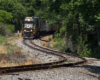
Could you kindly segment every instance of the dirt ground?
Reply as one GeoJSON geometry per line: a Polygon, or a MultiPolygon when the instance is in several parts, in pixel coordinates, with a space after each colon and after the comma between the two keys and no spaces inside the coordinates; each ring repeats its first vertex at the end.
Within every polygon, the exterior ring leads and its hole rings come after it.
{"type": "Polygon", "coordinates": [[[53,48],[53,47],[55,43],[53,40],[53,35],[49,35],[49,36],[42,37],[41,39],[42,45],[49,48],[53,48]]]}

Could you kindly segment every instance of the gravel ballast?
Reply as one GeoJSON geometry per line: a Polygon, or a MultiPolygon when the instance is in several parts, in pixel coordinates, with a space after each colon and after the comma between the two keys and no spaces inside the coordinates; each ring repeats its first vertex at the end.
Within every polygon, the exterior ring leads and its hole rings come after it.
{"type": "Polygon", "coordinates": [[[19,73],[15,73],[7,75],[1,76],[0,75],[0,80],[99,80],[97,79],[99,75],[100,74],[94,73],[88,69],[92,69],[93,71],[93,68],[91,68],[83,66],[77,67],[78,66],[74,67],[64,67],[55,69],[43,70],[37,71],[39,70],[35,71],[25,72],[19,73]]]}
{"type": "MultiPolygon", "coordinates": [[[[30,60],[34,60],[33,59],[38,62],[45,63],[51,62],[59,60],[59,58],[53,55],[49,55],[45,53],[32,49],[27,46],[23,44],[23,39],[20,39],[18,40],[14,43],[12,44],[15,44],[23,49],[22,51],[24,56],[25,54],[27,57],[26,58],[30,60]]],[[[28,43],[29,43],[29,45],[33,46],[28,42],[30,41],[25,41],[28,43]]],[[[38,42],[38,44],[39,44],[39,43],[38,42]]],[[[40,45],[41,45],[41,44],[40,43],[40,45]]]]}
{"type": "MultiPolygon", "coordinates": [[[[68,67],[54,68],[56,69],[41,70],[29,71],[25,72],[11,73],[13,74],[4,75],[0,76],[0,80],[98,80],[98,78],[100,75],[100,60],[96,59],[91,59],[93,58],[89,59],[91,58],[86,58],[88,61],[89,62],[85,65],[80,66],[68,67]]],[[[25,55],[29,55],[28,53],[27,52],[28,49],[30,52],[31,53],[29,57],[28,58],[28,59],[32,59],[31,56],[33,56],[39,53],[36,51],[34,51],[26,46],[22,44],[22,39],[19,39],[19,40],[14,43],[14,44],[16,43],[25,50],[27,50],[24,52],[25,55]]],[[[46,59],[45,57],[43,60],[43,54],[42,56],[41,54],[42,58],[41,57],[37,57],[37,60],[40,60],[42,63],[42,61],[47,62],[45,61],[46,59]]],[[[41,43],[39,42],[37,43],[36,41],[36,44],[41,45],[41,43]]],[[[54,59],[57,60],[57,58],[54,59]]]]}

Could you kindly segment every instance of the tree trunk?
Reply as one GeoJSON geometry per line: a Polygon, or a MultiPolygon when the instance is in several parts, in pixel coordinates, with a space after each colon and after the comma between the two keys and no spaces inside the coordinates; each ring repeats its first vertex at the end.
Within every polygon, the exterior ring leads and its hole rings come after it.
{"type": "Polygon", "coordinates": [[[98,27],[100,26],[97,26],[97,34],[98,46],[100,46],[100,35],[99,28],[98,27]]]}

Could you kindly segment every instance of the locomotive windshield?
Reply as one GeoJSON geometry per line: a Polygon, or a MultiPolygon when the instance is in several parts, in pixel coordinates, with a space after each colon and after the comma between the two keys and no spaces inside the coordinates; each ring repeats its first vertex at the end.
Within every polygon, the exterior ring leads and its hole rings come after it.
{"type": "Polygon", "coordinates": [[[24,28],[33,28],[34,26],[34,24],[32,23],[24,23],[24,28]]]}

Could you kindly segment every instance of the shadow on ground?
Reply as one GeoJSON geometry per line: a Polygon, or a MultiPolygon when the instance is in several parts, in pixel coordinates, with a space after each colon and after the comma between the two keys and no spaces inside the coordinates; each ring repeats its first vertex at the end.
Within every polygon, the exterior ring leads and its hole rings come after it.
{"type": "MultiPolygon", "coordinates": [[[[100,78],[100,70],[100,66],[90,65],[83,65],[81,66],[72,66],[69,68],[83,68],[88,70],[89,72],[94,73],[94,74],[85,73],[83,72],[79,72],[93,77],[97,77],[95,74],[96,74],[99,75],[100,78]]],[[[65,63],[64,67],[67,67],[65,63]]],[[[99,78],[99,80],[100,80],[100,79],[99,78]]]]}

